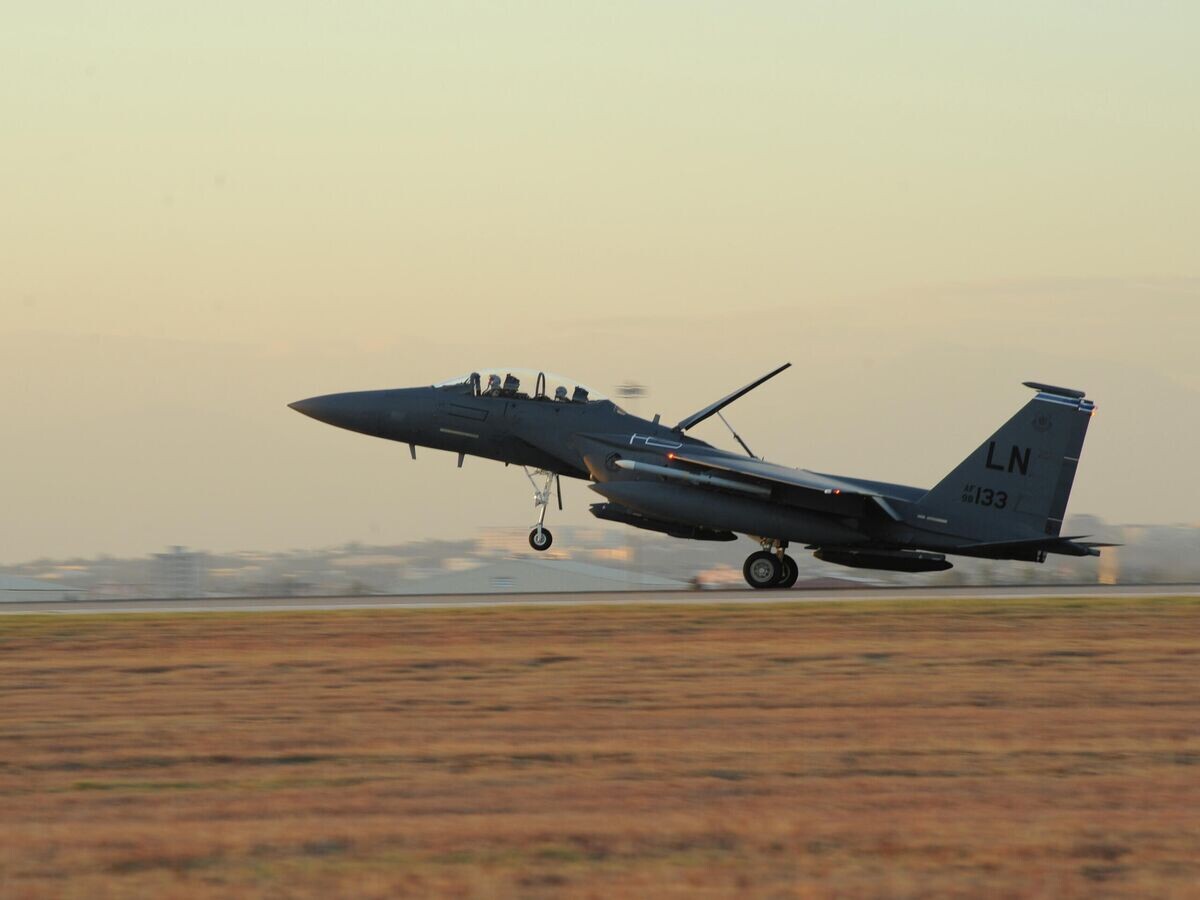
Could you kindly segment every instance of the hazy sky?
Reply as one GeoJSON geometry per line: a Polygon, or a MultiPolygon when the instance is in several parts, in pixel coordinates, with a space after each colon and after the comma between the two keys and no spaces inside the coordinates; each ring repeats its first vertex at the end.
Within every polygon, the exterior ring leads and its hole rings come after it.
{"type": "MultiPolygon", "coordinates": [[[[1195,459],[1200,435],[1200,5],[1189,3],[701,3],[441,3],[37,3],[7,9],[0,35],[0,371],[3,396],[0,564],[45,554],[144,553],[174,542],[210,549],[295,547],[469,534],[480,524],[530,524],[530,491],[520,471],[425,450],[414,465],[405,447],[333,430],[287,410],[287,401],[327,391],[427,383],[479,366],[512,364],[564,372],[605,391],[628,377],[651,386],[640,411],[676,419],[785,359],[796,367],[729,411],[751,447],[781,463],[918,484],[933,484],[1029,396],[1018,382],[1032,378],[1083,388],[1099,403],[1070,508],[1119,521],[1197,521],[1200,491],[1195,459]]],[[[584,523],[593,495],[575,482],[549,521],[584,523]]],[[[696,436],[729,443],[711,421],[696,436]]]]}

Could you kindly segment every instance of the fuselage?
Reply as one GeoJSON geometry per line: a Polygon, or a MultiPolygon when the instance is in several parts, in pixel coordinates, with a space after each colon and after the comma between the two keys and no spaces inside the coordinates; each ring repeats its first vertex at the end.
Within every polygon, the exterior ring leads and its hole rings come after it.
{"type": "MultiPolygon", "coordinates": [[[[412,445],[496,460],[594,482],[593,488],[605,498],[650,520],[698,526],[709,531],[767,536],[790,542],[851,545],[882,541],[899,546],[912,528],[898,529],[871,510],[856,509],[847,522],[847,503],[831,496],[825,509],[799,509],[770,502],[770,498],[739,495],[736,490],[717,493],[690,490],[687,482],[670,482],[617,466],[618,459],[657,466],[670,465],[673,452],[687,450],[717,461],[724,456],[744,460],[745,456],[720,449],[654,421],[630,414],[606,398],[576,402],[517,392],[485,392],[468,382],[450,385],[341,393],[310,398],[291,404],[294,409],[323,422],[366,435],[412,445]]],[[[876,482],[862,482],[876,492],[883,491],[901,505],[921,496],[923,489],[876,482]]]]}

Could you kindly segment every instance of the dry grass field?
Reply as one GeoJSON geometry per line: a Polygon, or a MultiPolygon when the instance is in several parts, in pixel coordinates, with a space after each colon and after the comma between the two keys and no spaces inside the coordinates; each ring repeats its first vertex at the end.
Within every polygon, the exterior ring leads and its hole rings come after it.
{"type": "Polygon", "coordinates": [[[518,609],[237,614],[5,617],[0,625],[0,893],[3,897],[450,896],[1195,896],[1200,893],[1200,603],[1152,600],[518,609]]]}

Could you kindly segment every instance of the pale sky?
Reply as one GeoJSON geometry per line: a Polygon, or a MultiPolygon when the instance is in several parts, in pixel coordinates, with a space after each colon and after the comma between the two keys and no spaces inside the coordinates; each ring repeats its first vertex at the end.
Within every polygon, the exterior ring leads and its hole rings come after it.
{"type": "MultiPolygon", "coordinates": [[[[1069,510],[1121,522],[1200,521],[1196,448],[1200,441],[1200,5],[1193,3],[930,3],[442,3],[37,3],[6,10],[0,40],[0,383],[3,387],[0,564],[46,555],[142,554],[176,542],[210,550],[287,548],[470,535],[480,525],[530,525],[534,510],[520,471],[425,450],[413,464],[406,447],[334,430],[287,410],[287,401],[332,391],[428,383],[481,366],[508,364],[563,372],[604,391],[631,377],[651,388],[639,411],[675,420],[786,359],[795,368],[728,411],[752,448],[779,463],[926,486],[936,482],[1029,397],[1019,382],[1031,378],[1086,389],[1098,405],[1069,510]]],[[[549,523],[587,524],[592,493],[572,482],[549,523]]],[[[728,445],[719,422],[696,435],[728,445]]]]}

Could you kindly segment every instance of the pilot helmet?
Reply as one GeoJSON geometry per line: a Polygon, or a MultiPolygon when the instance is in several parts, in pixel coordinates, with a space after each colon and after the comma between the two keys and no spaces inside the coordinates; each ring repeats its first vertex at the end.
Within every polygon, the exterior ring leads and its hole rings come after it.
{"type": "Polygon", "coordinates": [[[567,398],[568,392],[566,386],[558,386],[555,391],[555,399],[565,401],[567,398]]]}

